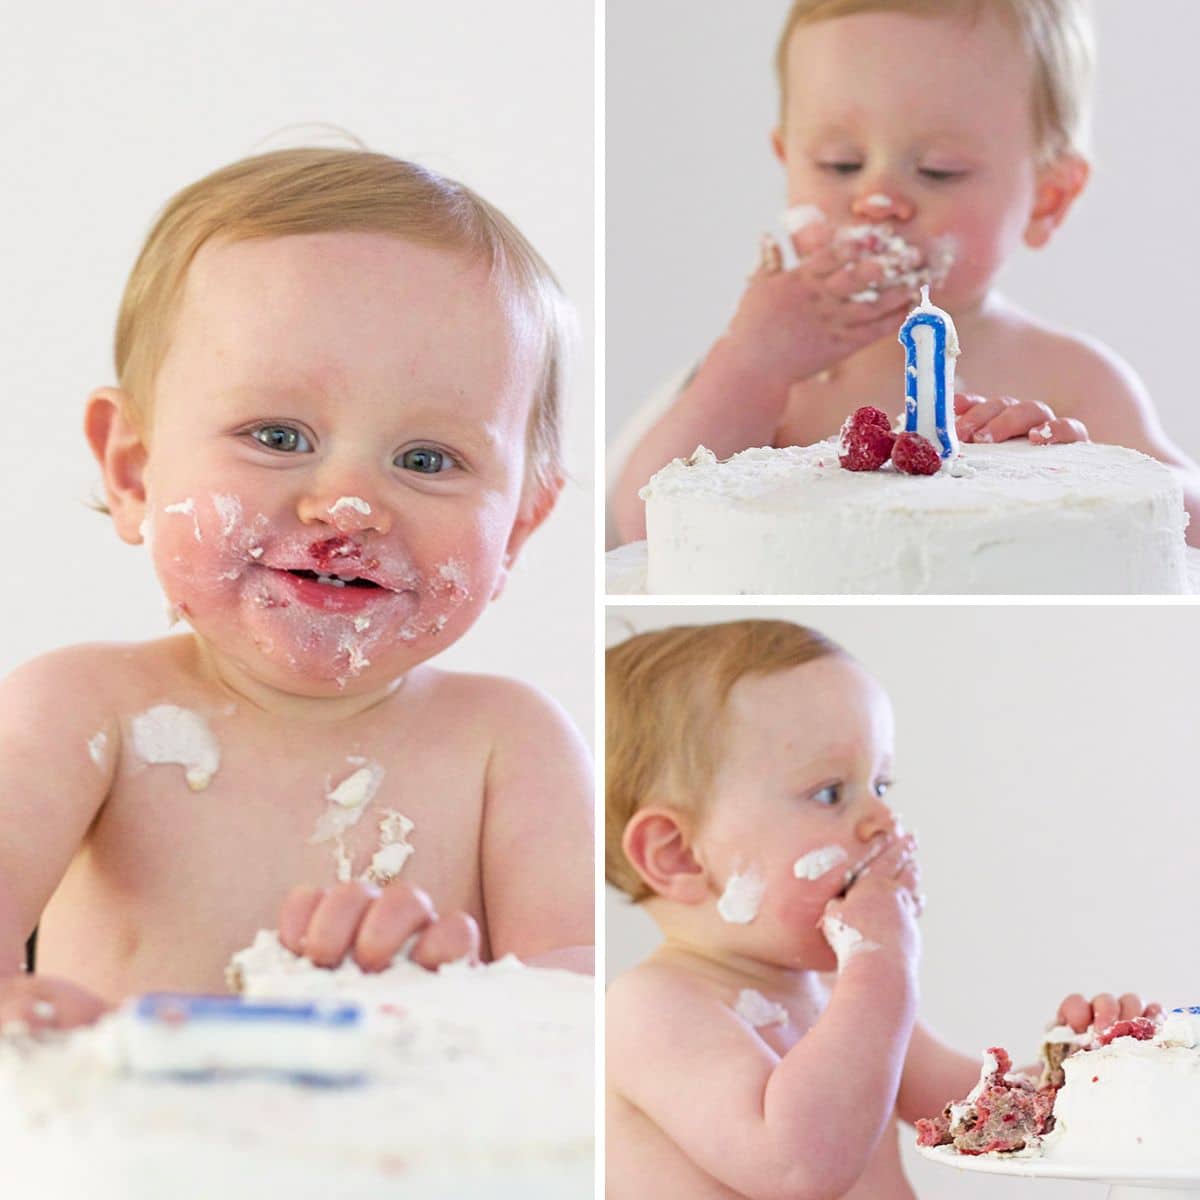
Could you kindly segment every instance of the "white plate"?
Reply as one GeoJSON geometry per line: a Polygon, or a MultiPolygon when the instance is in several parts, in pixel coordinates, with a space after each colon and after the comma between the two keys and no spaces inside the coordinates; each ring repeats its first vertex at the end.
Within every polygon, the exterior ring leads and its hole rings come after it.
{"type": "Polygon", "coordinates": [[[994,1153],[985,1155],[964,1155],[943,1147],[917,1147],[918,1153],[929,1160],[962,1170],[992,1174],[1039,1178],[1054,1178],[1162,1188],[1171,1187],[1200,1189],[1200,1169],[1193,1167],[1162,1167],[1122,1165],[1088,1166],[1052,1161],[1036,1156],[1025,1157],[1003,1156],[994,1153]]]}

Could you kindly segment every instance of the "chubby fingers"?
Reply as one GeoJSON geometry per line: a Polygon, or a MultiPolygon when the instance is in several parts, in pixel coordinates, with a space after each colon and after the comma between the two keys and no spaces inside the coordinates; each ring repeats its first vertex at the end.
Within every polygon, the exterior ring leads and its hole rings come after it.
{"type": "Polygon", "coordinates": [[[353,958],[363,970],[373,972],[385,969],[405,943],[414,935],[431,927],[438,920],[431,897],[422,890],[405,884],[394,883],[383,890],[370,905],[361,922],[354,943],[353,958]]]}
{"type": "Polygon", "coordinates": [[[1030,429],[1028,433],[1029,440],[1035,444],[1055,444],[1091,441],[1085,425],[1075,418],[1059,418],[1051,416],[1048,420],[1030,429]]]}
{"type": "Polygon", "coordinates": [[[1059,1024],[1066,1025],[1077,1033],[1083,1033],[1092,1022],[1092,1006],[1080,993],[1073,993],[1064,999],[1058,1008],[1056,1019],[1059,1024]]]}
{"type": "Polygon", "coordinates": [[[31,1031],[51,1029],[68,1029],[93,1023],[111,1007],[90,992],[65,980],[27,977],[10,986],[0,998],[0,1030],[13,1023],[20,1023],[31,1031]]]}
{"type": "Polygon", "coordinates": [[[480,934],[476,921],[466,913],[455,912],[434,921],[419,937],[411,952],[411,960],[426,969],[434,970],[440,965],[465,958],[472,963],[479,962],[480,934]]]}
{"type": "Polygon", "coordinates": [[[326,890],[321,888],[297,886],[288,893],[281,907],[279,919],[279,937],[282,945],[296,955],[304,955],[308,927],[312,917],[326,890]]]}
{"type": "MultiPolygon", "coordinates": [[[[1011,397],[967,397],[970,407],[958,418],[956,426],[958,435],[961,441],[991,442],[1005,439],[996,436],[994,424],[1000,416],[1019,406],[1023,403],[1011,397]]],[[[1026,433],[1032,424],[1046,419],[1047,414],[1054,415],[1047,410],[1039,413],[1019,432],[1026,433]]]]}
{"type": "Polygon", "coordinates": [[[379,894],[378,889],[360,882],[347,882],[338,884],[321,892],[299,943],[301,948],[295,952],[305,954],[316,966],[333,967],[341,963],[354,943],[359,926],[372,902],[379,894]]]}

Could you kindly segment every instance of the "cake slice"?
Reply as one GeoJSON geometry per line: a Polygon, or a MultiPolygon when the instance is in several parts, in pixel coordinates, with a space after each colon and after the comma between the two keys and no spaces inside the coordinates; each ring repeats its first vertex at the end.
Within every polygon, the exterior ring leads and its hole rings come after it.
{"type": "Polygon", "coordinates": [[[917,1121],[918,1146],[949,1145],[962,1154],[977,1155],[997,1151],[1019,1151],[1033,1145],[1041,1135],[1053,1128],[1054,1088],[1039,1088],[1026,1076],[1011,1073],[1011,1058],[1002,1047],[992,1047],[987,1051],[978,1083],[962,1103],[950,1103],[938,1117],[917,1121]]]}

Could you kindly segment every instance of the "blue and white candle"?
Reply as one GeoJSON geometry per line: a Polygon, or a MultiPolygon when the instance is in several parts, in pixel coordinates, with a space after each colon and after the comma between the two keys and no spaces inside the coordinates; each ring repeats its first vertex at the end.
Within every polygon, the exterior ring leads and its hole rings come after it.
{"type": "Polygon", "coordinates": [[[954,400],[955,361],[960,352],[956,329],[950,314],[930,303],[928,285],[921,288],[921,302],[909,315],[900,329],[899,340],[905,349],[906,361],[905,384],[906,405],[904,430],[922,435],[935,447],[944,461],[959,454],[959,444],[955,427],[954,400]]]}

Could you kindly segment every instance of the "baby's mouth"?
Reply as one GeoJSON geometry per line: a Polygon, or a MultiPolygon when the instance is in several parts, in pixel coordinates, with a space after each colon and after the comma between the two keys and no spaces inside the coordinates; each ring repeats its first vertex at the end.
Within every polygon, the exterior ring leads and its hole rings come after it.
{"type": "Polygon", "coordinates": [[[288,569],[287,573],[298,578],[310,580],[323,585],[338,588],[352,587],[359,588],[371,588],[379,590],[387,590],[380,584],[365,577],[334,574],[324,574],[305,569],[288,569]]]}

